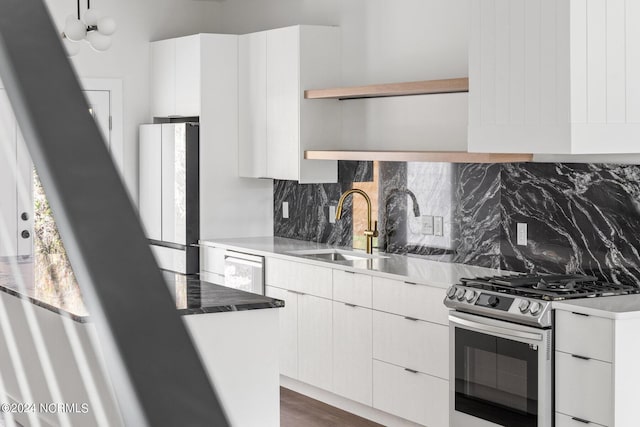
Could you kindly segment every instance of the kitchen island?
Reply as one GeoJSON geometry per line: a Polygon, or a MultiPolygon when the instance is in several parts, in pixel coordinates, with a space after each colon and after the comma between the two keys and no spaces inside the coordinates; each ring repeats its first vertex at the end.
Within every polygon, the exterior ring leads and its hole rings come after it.
{"type": "MultiPolygon", "coordinates": [[[[96,425],[123,426],[118,407],[127,402],[118,402],[110,383],[93,323],[77,286],[40,286],[32,280],[30,262],[21,261],[11,272],[8,263],[0,265],[0,389],[7,391],[1,403],[26,403],[45,404],[55,403],[76,404],[77,411],[66,413],[45,413],[39,410],[13,414],[16,421],[24,425],[62,425],[68,420],[72,425],[92,426],[96,425]]],[[[194,277],[164,272],[166,284],[175,298],[177,311],[183,319],[232,424],[246,426],[279,426],[278,340],[278,310],[271,309],[285,306],[281,300],[253,294],[198,280],[194,277]]],[[[145,315],[144,300],[140,305],[140,316],[145,315]]]]}

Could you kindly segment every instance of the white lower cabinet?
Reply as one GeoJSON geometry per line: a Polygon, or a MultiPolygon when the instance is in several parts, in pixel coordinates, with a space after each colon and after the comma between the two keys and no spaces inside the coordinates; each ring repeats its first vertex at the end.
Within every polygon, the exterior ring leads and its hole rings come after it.
{"type": "Polygon", "coordinates": [[[445,289],[323,267],[306,263],[266,257],[266,295],[286,302],[280,313],[280,369],[282,375],[319,388],[359,403],[428,427],[448,426],[449,374],[449,336],[447,312],[442,303],[445,289]]]}
{"type": "Polygon", "coordinates": [[[280,361],[280,374],[296,379],[298,378],[298,295],[283,289],[266,286],[265,291],[266,296],[278,299],[285,301],[285,307],[280,309],[279,316],[279,335],[280,349],[279,353],[280,361]]]}
{"type": "Polygon", "coordinates": [[[447,380],[449,376],[449,330],[447,326],[422,321],[412,318],[373,311],[373,357],[379,360],[439,377],[447,380]]]}
{"type": "Polygon", "coordinates": [[[382,411],[390,413],[425,426],[434,427],[448,427],[449,399],[449,382],[439,378],[416,372],[410,372],[404,368],[380,361],[373,360],[373,407],[382,411]]]}
{"type": "Polygon", "coordinates": [[[337,394],[366,405],[372,406],[372,310],[351,304],[333,301],[333,392],[337,394]]]}
{"type": "Polygon", "coordinates": [[[326,390],[332,390],[332,358],[333,354],[332,347],[333,342],[332,335],[333,331],[332,324],[332,300],[302,294],[298,296],[298,380],[326,390]]]}
{"type": "Polygon", "coordinates": [[[588,421],[608,426],[612,425],[613,417],[612,398],[612,363],[591,359],[586,360],[569,354],[556,351],[556,411],[561,413],[570,415],[588,421]]]}

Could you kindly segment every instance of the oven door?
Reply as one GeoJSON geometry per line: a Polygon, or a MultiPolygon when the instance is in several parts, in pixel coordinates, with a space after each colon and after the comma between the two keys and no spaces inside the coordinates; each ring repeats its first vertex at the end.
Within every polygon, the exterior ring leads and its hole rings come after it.
{"type": "Polygon", "coordinates": [[[552,378],[551,329],[540,329],[454,311],[449,317],[450,325],[451,364],[450,389],[450,427],[484,427],[495,426],[518,427],[550,427],[552,423],[552,378]]]}

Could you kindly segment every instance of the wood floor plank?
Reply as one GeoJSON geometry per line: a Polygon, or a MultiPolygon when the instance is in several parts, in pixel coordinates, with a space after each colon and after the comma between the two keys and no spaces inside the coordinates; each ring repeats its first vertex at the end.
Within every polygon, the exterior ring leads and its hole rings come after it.
{"type": "Polygon", "coordinates": [[[281,415],[281,427],[382,427],[381,425],[324,403],[313,399],[285,388],[281,386],[280,391],[281,415]]]}

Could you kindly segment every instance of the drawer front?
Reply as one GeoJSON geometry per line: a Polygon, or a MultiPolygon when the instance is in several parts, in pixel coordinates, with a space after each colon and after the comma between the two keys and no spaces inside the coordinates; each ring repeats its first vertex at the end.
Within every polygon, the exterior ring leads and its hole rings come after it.
{"type": "MultiPolygon", "coordinates": [[[[591,422],[587,423],[577,420],[570,416],[556,412],[555,420],[556,422],[556,427],[608,427],[602,425],[591,422]]],[[[588,421],[587,419],[583,421],[588,421]]]]}
{"type": "Polygon", "coordinates": [[[332,269],[307,264],[272,258],[267,258],[265,275],[266,279],[266,285],[286,289],[330,299],[332,298],[332,269]]]}
{"type": "Polygon", "coordinates": [[[354,304],[362,307],[371,308],[372,300],[372,277],[367,275],[354,273],[340,270],[333,270],[333,300],[354,304]]]}
{"type": "Polygon", "coordinates": [[[613,362],[613,335],[614,329],[612,320],[593,316],[585,316],[562,310],[556,310],[555,314],[556,318],[556,350],[569,353],[609,362],[613,362]]]}
{"type": "Polygon", "coordinates": [[[449,379],[449,327],[418,320],[411,320],[401,316],[373,311],[373,357],[378,360],[432,375],[445,379],[449,379]]]}
{"type": "Polygon", "coordinates": [[[377,277],[373,277],[373,308],[379,310],[432,322],[448,325],[448,316],[449,310],[444,306],[443,302],[446,293],[445,289],[422,285],[410,284],[406,282],[377,277]]]}
{"type": "Polygon", "coordinates": [[[592,359],[586,360],[576,358],[569,354],[556,351],[556,411],[561,413],[607,426],[613,423],[612,364],[592,359]]]}
{"type": "Polygon", "coordinates": [[[206,272],[215,273],[220,275],[224,275],[225,273],[224,263],[225,249],[217,248],[213,247],[201,246],[201,269],[206,272]]]}
{"type": "Polygon", "coordinates": [[[402,368],[382,362],[373,360],[373,407],[419,424],[431,427],[447,427],[449,423],[449,382],[429,375],[409,372],[402,368]]]}

